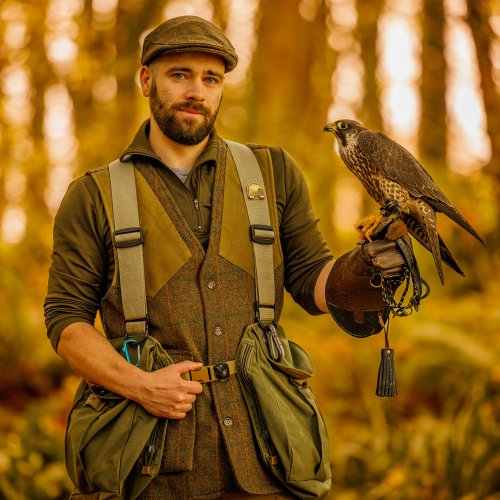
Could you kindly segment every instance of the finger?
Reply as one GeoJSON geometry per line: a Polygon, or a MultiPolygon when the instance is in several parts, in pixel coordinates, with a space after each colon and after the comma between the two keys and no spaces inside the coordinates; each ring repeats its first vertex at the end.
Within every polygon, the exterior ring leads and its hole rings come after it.
{"type": "Polygon", "coordinates": [[[194,403],[196,399],[196,395],[192,393],[188,393],[185,395],[184,402],[184,403],[188,404],[192,404],[194,403]]]}
{"type": "Polygon", "coordinates": [[[178,419],[182,419],[186,417],[188,413],[192,410],[193,406],[193,404],[188,403],[190,404],[180,404],[178,405],[174,408],[167,414],[167,418],[178,419]]]}
{"type": "Polygon", "coordinates": [[[173,365],[178,371],[179,374],[181,374],[189,371],[194,370],[200,369],[203,365],[202,363],[198,362],[194,362],[189,360],[185,360],[185,361],[180,362],[173,365]]]}
{"type": "Polygon", "coordinates": [[[167,413],[164,415],[163,415],[165,418],[179,420],[184,419],[187,415],[187,413],[183,412],[177,412],[173,413],[167,413]]]}

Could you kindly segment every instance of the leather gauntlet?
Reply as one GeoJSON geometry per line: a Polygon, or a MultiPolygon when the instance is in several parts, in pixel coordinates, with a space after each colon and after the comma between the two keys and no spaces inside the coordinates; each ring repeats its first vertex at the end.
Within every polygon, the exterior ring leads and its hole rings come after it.
{"type": "Polygon", "coordinates": [[[337,259],[329,275],[326,286],[326,300],[330,313],[337,323],[348,333],[356,337],[365,337],[379,332],[382,328],[379,319],[379,313],[386,321],[389,311],[382,295],[382,287],[375,287],[381,282],[379,274],[385,278],[392,278],[401,276],[405,262],[394,241],[382,240],[372,242],[361,245],[337,259]]]}

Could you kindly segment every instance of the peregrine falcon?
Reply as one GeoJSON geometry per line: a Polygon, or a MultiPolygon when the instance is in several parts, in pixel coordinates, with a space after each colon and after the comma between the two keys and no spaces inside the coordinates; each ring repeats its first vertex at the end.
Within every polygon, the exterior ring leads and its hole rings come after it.
{"type": "Polygon", "coordinates": [[[469,222],[465,219],[436,185],[431,177],[414,156],[402,146],[381,133],[373,132],[354,120],[338,120],[325,126],[324,131],[334,133],[338,142],[341,158],[351,172],[359,179],[370,196],[383,208],[381,210],[384,214],[384,207],[395,207],[400,217],[406,224],[411,235],[433,254],[434,261],[442,284],[445,284],[441,260],[462,276],[464,274],[437,232],[436,212],[442,212],[471,234],[484,245],[483,240],[469,222]]]}

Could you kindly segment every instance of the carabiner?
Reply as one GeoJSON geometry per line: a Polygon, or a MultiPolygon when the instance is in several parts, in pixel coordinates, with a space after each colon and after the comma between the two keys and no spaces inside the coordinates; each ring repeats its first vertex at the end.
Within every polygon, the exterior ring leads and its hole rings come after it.
{"type": "Polygon", "coordinates": [[[123,341],[122,348],[121,348],[125,355],[125,357],[127,361],[135,366],[138,366],[140,361],[141,353],[141,349],[140,347],[144,339],[140,341],[133,339],[128,339],[123,341]],[[129,351],[129,345],[133,345],[137,350],[137,361],[133,364],[129,351]]]}

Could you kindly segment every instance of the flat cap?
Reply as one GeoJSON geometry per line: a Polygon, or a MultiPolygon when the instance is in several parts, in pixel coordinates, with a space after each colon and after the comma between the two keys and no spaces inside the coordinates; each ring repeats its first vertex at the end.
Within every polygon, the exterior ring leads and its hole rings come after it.
{"type": "Polygon", "coordinates": [[[197,16],[180,16],[168,20],[161,24],[148,34],[144,41],[141,61],[141,65],[147,65],[157,57],[166,53],[178,53],[191,51],[204,52],[217,55],[224,59],[227,73],[236,67],[238,57],[232,44],[220,29],[210,22],[197,16]]]}

